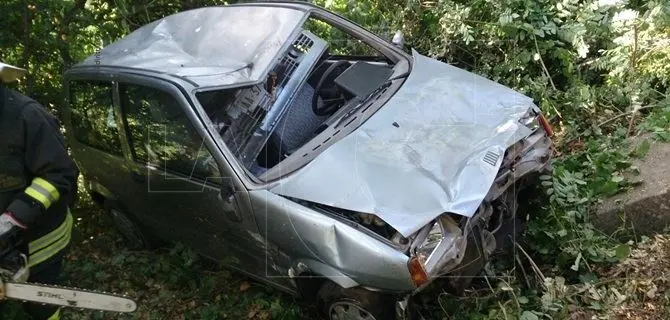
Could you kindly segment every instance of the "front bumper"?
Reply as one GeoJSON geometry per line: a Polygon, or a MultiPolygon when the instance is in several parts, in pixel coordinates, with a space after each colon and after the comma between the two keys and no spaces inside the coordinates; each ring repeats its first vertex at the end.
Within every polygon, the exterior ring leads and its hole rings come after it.
{"type": "MultiPolygon", "coordinates": [[[[500,169],[488,193],[477,212],[460,227],[460,234],[447,233],[442,239],[441,243],[432,251],[440,258],[427,262],[428,266],[440,266],[436,268],[428,268],[430,282],[418,288],[407,297],[412,296],[422,291],[436,279],[455,270],[469,269],[462,276],[471,278],[480,272],[486,262],[491,251],[495,248],[496,244],[488,242],[492,233],[487,230],[487,223],[495,212],[491,204],[511,196],[516,200],[516,192],[539,181],[539,176],[551,171],[551,162],[553,147],[552,141],[543,129],[539,128],[527,137],[517,142],[506,150],[500,169]]],[[[409,307],[406,300],[402,300],[397,303],[398,314],[409,307]]]]}
{"type": "MultiPolygon", "coordinates": [[[[493,184],[483,203],[490,203],[503,196],[512,188],[519,190],[538,182],[538,176],[552,171],[551,161],[553,149],[553,144],[550,138],[546,135],[544,130],[540,128],[527,137],[514,144],[506,151],[503,163],[493,184]]],[[[468,223],[465,228],[474,228],[470,230],[463,230],[464,245],[458,261],[454,261],[454,254],[445,251],[438,264],[446,266],[435,274],[430,275],[432,279],[429,283],[404,296],[396,301],[396,318],[400,320],[417,320],[424,319],[413,310],[411,301],[413,297],[432,283],[436,279],[443,275],[472,263],[469,256],[474,256],[475,259],[487,258],[483,251],[484,245],[475,245],[474,241],[481,237],[482,231],[481,227],[475,226],[468,223]],[[467,247],[473,246],[478,248],[474,254],[467,247]]],[[[482,206],[469,221],[476,221],[482,218],[489,219],[492,210],[490,206],[482,206]]],[[[482,267],[485,265],[485,260],[474,263],[482,267]]],[[[448,241],[444,245],[454,246],[454,241],[448,241]]],[[[477,273],[481,270],[470,270],[471,274],[477,273]]]]}

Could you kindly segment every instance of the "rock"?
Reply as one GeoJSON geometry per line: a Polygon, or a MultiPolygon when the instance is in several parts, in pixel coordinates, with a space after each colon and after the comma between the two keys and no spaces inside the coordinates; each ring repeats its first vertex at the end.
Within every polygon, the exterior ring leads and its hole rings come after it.
{"type": "Polygon", "coordinates": [[[646,140],[652,145],[643,159],[635,160],[634,164],[639,168],[640,174],[632,180],[642,180],[641,184],[629,191],[604,200],[599,207],[591,222],[598,228],[607,233],[612,233],[622,227],[629,230],[634,229],[635,233],[648,235],[661,232],[666,226],[670,226],[670,143],[655,141],[649,136],[642,136],[632,141],[631,145],[638,146],[646,140]]]}

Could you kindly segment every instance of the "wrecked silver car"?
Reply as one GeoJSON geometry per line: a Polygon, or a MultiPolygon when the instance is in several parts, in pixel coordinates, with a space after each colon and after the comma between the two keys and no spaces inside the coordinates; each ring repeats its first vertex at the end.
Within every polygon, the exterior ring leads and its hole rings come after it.
{"type": "Polygon", "coordinates": [[[537,183],[539,175],[551,167],[551,127],[530,98],[489,80],[414,52],[410,54],[341,17],[310,4],[272,2],[201,8],[176,14],[146,25],[81,62],[66,73],[67,108],[63,111],[69,140],[91,196],[106,207],[131,248],[148,248],[156,237],[184,243],[201,254],[266,283],[313,300],[327,319],[387,319],[408,317],[411,298],[439,277],[450,276],[454,283],[477,274],[506,237],[512,236],[506,225],[515,222],[518,192],[537,183]]]}

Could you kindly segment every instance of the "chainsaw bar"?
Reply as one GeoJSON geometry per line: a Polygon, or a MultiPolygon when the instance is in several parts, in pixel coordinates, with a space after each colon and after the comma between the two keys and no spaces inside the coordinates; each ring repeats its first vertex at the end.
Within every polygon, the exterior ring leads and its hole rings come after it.
{"type": "Polygon", "coordinates": [[[0,293],[4,293],[4,298],[27,301],[45,304],[76,308],[126,313],[133,312],[137,309],[136,303],[132,300],[124,296],[120,295],[103,292],[97,292],[84,289],[63,287],[59,286],[24,282],[20,283],[6,282],[0,282],[5,287],[0,289],[0,293]]]}

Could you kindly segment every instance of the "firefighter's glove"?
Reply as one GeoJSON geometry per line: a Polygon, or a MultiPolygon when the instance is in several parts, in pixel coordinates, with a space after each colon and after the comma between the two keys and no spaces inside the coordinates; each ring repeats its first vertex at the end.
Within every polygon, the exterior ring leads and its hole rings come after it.
{"type": "Polygon", "coordinates": [[[24,225],[15,218],[14,217],[11,213],[12,212],[6,212],[1,215],[0,216],[0,239],[6,233],[10,232],[14,229],[26,229],[26,226],[24,225]]]}
{"type": "Polygon", "coordinates": [[[14,218],[10,213],[6,212],[0,216],[0,253],[12,248],[17,242],[19,242],[22,231],[25,227],[14,218]]]}
{"type": "Polygon", "coordinates": [[[8,212],[0,215],[0,270],[11,273],[12,275],[19,271],[25,264],[25,259],[23,258],[21,253],[25,243],[24,235],[23,232],[24,226],[19,222],[8,212]]]}
{"type": "Polygon", "coordinates": [[[5,235],[10,233],[10,231],[13,231],[11,230],[17,227],[17,226],[11,222],[11,218],[6,214],[4,214],[0,216],[0,239],[4,238],[5,235]]]}

